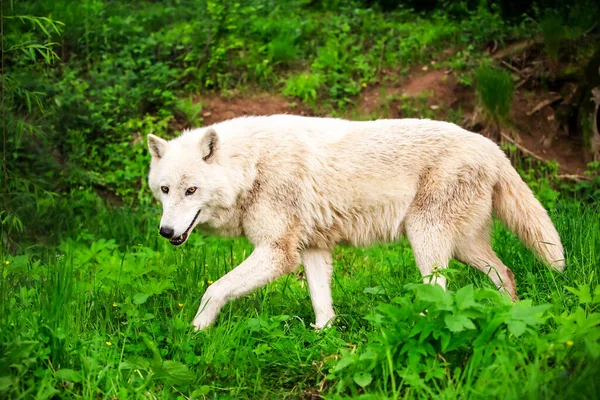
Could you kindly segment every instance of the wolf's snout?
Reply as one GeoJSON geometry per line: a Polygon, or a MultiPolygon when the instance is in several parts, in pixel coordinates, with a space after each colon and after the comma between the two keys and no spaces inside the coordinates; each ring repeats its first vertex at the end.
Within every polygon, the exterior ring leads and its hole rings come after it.
{"type": "Polygon", "coordinates": [[[160,235],[168,239],[172,238],[174,235],[174,231],[172,228],[160,226],[160,235]]]}

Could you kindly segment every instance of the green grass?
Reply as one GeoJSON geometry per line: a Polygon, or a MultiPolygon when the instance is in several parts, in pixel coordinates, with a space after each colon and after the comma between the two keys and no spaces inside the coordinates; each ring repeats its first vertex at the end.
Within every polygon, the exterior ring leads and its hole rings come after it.
{"type": "MultiPolygon", "coordinates": [[[[567,251],[568,267],[562,276],[543,267],[512,235],[498,225],[494,231],[494,248],[514,272],[522,302],[513,307],[492,288],[488,278],[458,263],[451,263],[448,293],[423,285],[407,242],[355,249],[336,248],[333,293],[338,318],[332,329],[317,333],[309,326],[314,317],[302,269],[225,306],[215,327],[195,334],[190,325],[205,288],[250,255],[251,247],[244,239],[228,240],[194,234],[183,248],[173,248],[156,233],[160,210],[150,200],[145,180],[149,159],[143,139],[148,132],[171,136],[177,127],[202,124],[201,106],[193,100],[211,91],[257,90],[281,93],[327,113],[341,113],[353,104],[366,86],[395,84],[402,72],[432,60],[461,71],[460,81],[471,86],[473,78],[493,119],[507,116],[512,90],[510,76],[489,69],[474,75],[472,70],[486,55],[486,43],[518,40],[532,35],[529,19],[506,23],[496,7],[467,8],[467,2],[423,14],[400,8],[385,12],[358,2],[321,2],[256,0],[235,2],[208,2],[197,0],[127,3],[110,0],[90,0],[80,4],[63,0],[52,1],[13,2],[4,9],[5,82],[6,170],[1,178],[5,188],[0,236],[0,398],[120,398],[306,398],[318,395],[330,398],[595,398],[598,388],[600,224],[596,181],[583,182],[573,196],[586,196],[587,203],[558,198],[556,172],[530,168],[526,177],[542,202],[550,208],[567,251]],[[107,206],[97,193],[109,194],[121,207],[107,206]],[[49,17],[65,24],[54,30],[50,19],[17,16],[49,17]]],[[[583,0],[564,23],[585,33],[597,19],[583,0]],[[579,24],[566,23],[577,16],[579,24]]],[[[435,117],[422,98],[401,104],[402,115],[435,117]]],[[[593,54],[576,60],[583,65],[593,54]]]]}
{"type": "Polygon", "coordinates": [[[543,17],[540,22],[540,26],[544,42],[547,55],[553,61],[558,61],[561,40],[565,34],[564,22],[560,16],[556,13],[548,12],[543,17]]]}
{"type": "Polygon", "coordinates": [[[481,65],[475,72],[475,77],[477,84],[477,93],[486,114],[497,124],[508,120],[514,92],[514,84],[510,73],[504,70],[485,65],[481,65]]]}
{"type": "Polygon", "coordinates": [[[120,209],[100,208],[96,215],[75,220],[70,237],[55,248],[35,247],[20,256],[3,256],[0,292],[0,396],[6,398],[204,398],[301,398],[315,392],[330,398],[372,394],[376,398],[484,397],[519,398],[593,398],[598,389],[599,323],[598,306],[600,299],[597,273],[600,257],[600,209],[568,200],[556,203],[553,218],[565,244],[568,266],[564,274],[555,273],[540,264],[511,233],[496,225],[493,247],[514,271],[522,303],[517,311],[494,291],[487,277],[458,263],[451,264],[449,294],[429,293],[423,285],[409,286],[421,281],[407,242],[364,248],[336,248],[333,293],[338,319],[332,329],[316,333],[310,326],[313,315],[306,283],[298,271],[225,306],[214,328],[194,334],[190,324],[206,286],[240,263],[252,251],[245,239],[221,239],[194,234],[183,248],[173,248],[156,233],[159,210],[153,205],[149,216],[120,209]],[[467,315],[475,329],[452,330],[446,321],[446,314],[467,315]],[[477,304],[457,308],[472,286],[477,304]],[[431,332],[428,336],[411,336],[410,329],[420,324],[431,332]],[[481,343],[495,317],[500,321],[488,340],[481,343]],[[589,294],[574,295],[567,287],[580,288],[589,294]],[[427,309],[425,317],[418,314],[427,309]]]}

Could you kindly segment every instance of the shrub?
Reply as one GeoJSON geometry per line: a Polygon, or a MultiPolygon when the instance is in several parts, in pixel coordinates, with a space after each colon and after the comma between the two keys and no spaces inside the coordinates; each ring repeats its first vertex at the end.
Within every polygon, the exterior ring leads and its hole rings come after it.
{"type": "Polygon", "coordinates": [[[293,75],[288,78],[283,89],[283,95],[301,98],[306,103],[314,103],[316,100],[319,87],[320,87],[322,78],[320,74],[316,73],[302,73],[293,75]]]}
{"type": "MultiPolygon", "coordinates": [[[[394,398],[406,397],[435,398],[458,387],[476,398],[485,392],[487,397],[534,397],[560,393],[574,395],[579,390],[572,385],[566,388],[561,382],[560,371],[572,368],[582,368],[578,373],[593,374],[596,369],[593,365],[600,356],[600,345],[597,341],[600,313],[584,311],[590,306],[600,303],[600,286],[592,292],[589,285],[566,289],[578,296],[581,305],[575,313],[552,314],[550,304],[533,305],[530,299],[511,304],[507,297],[492,289],[475,289],[470,285],[461,288],[456,293],[448,292],[435,285],[416,284],[407,286],[408,291],[388,304],[378,306],[375,313],[368,317],[376,331],[367,343],[353,351],[342,350],[340,359],[332,364],[328,378],[339,381],[333,389],[339,397],[355,397],[362,393],[394,398]],[[547,371],[525,388],[510,382],[522,382],[535,371],[547,371]],[[558,327],[547,334],[539,328],[550,322],[558,327]]],[[[589,393],[594,389],[579,387],[589,393]]]]}

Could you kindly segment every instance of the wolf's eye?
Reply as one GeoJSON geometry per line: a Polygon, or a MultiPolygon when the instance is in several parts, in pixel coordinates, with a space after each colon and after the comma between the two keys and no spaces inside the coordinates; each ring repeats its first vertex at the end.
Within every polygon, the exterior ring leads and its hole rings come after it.
{"type": "Polygon", "coordinates": [[[168,194],[169,190],[170,189],[166,186],[161,186],[161,188],[160,188],[163,193],[168,194]]]}
{"type": "Polygon", "coordinates": [[[195,193],[197,189],[197,187],[191,187],[187,189],[185,193],[187,195],[185,196],[190,195],[191,195],[195,193]]]}

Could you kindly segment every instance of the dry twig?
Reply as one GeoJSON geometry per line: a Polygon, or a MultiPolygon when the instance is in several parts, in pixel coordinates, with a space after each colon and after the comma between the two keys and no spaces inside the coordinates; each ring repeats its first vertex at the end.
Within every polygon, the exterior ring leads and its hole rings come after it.
{"type": "Polygon", "coordinates": [[[562,97],[558,95],[558,96],[547,99],[542,101],[536,105],[533,109],[528,112],[527,111],[527,116],[531,116],[545,107],[552,104],[557,101],[562,99],[562,97]]]}

